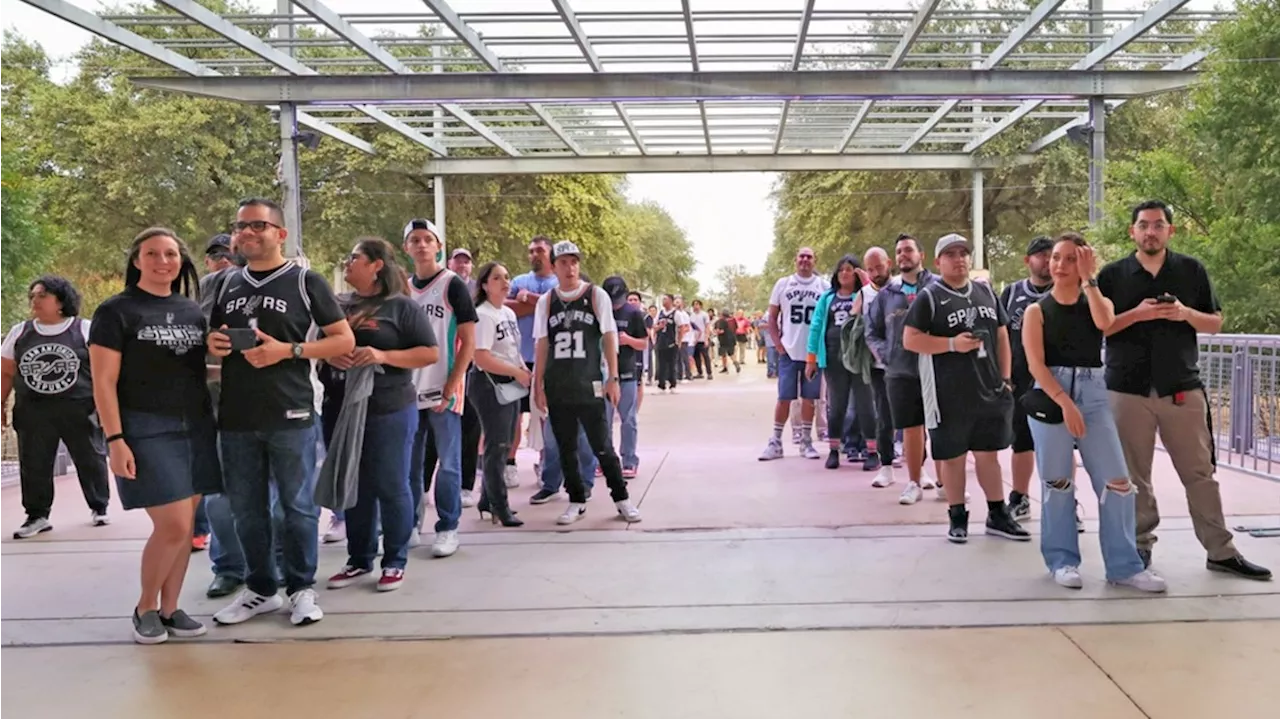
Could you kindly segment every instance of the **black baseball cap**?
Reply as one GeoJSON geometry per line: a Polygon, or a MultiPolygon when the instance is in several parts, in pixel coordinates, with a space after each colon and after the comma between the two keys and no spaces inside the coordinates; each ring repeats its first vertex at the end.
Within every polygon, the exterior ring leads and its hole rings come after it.
{"type": "Polygon", "coordinates": [[[607,293],[615,305],[625,302],[629,291],[625,280],[621,276],[615,275],[607,278],[602,282],[601,286],[607,293]]]}
{"type": "Polygon", "coordinates": [[[212,237],[207,244],[205,252],[206,255],[212,255],[231,254],[231,237],[227,234],[219,234],[212,237]]]}
{"type": "Polygon", "coordinates": [[[1054,243],[1048,236],[1041,235],[1032,239],[1028,245],[1025,255],[1030,256],[1043,252],[1052,250],[1054,243]]]}

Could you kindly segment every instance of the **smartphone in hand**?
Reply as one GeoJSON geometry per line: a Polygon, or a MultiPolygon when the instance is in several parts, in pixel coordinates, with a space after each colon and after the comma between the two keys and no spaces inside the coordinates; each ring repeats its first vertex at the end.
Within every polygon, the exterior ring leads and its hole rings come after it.
{"type": "Polygon", "coordinates": [[[225,328],[218,331],[225,334],[230,338],[232,351],[242,352],[256,347],[259,342],[255,330],[251,328],[225,328]]]}

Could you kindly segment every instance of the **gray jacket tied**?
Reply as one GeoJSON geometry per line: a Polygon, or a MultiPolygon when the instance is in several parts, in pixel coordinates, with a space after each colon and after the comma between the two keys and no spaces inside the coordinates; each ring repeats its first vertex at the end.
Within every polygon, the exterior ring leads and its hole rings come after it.
{"type": "Polygon", "coordinates": [[[367,365],[352,368],[346,371],[344,398],[317,482],[314,496],[317,504],[333,511],[344,511],[356,505],[358,498],[359,471],[366,423],[368,400],[372,394],[375,374],[383,371],[381,365],[367,365]]]}

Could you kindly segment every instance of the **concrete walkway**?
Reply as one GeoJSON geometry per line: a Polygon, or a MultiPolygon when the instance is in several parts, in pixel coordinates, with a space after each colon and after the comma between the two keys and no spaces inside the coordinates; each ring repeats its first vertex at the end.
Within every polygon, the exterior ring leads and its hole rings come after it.
{"type": "MultiPolygon", "coordinates": [[[[646,519],[629,528],[616,518],[602,483],[586,519],[565,532],[553,525],[564,500],[532,508],[532,454],[522,456],[523,485],[512,493],[526,528],[501,530],[466,514],[462,550],[450,559],[432,560],[425,546],[412,552],[404,589],[384,595],[365,585],[320,593],[324,622],[294,629],[283,614],[211,631],[205,639],[153,649],[131,645],[128,618],[136,597],[138,555],[150,526],[143,513],[115,511],[111,527],[92,529],[73,478],[59,482],[54,531],[20,543],[7,538],[23,519],[17,488],[3,492],[3,709],[49,716],[225,716],[262,714],[264,699],[306,711],[390,711],[392,716],[710,717],[715,716],[1003,716],[1202,717],[1215,710],[1262,715],[1280,705],[1280,584],[1250,582],[1208,573],[1189,521],[1180,485],[1166,457],[1157,454],[1157,489],[1164,517],[1154,567],[1170,581],[1168,596],[1151,597],[1104,585],[1093,521],[1082,539],[1086,587],[1076,592],[1055,586],[1045,572],[1036,545],[976,536],[964,547],[945,542],[945,506],[931,499],[909,508],[896,504],[901,485],[877,490],[859,467],[830,471],[795,454],[769,464],[756,461],[771,424],[773,387],[756,364],[743,372],[645,399],[641,423],[641,476],[630,484],[646,519]],[[340,639],[344,642],[237,647],[229,642],[270,643],[340,639]],[[761,630],[845,630],[763,634],[761,630]],[[449,642],[375,643],[448,638],[449,642]]],[[[1218,475],[1231,525],[1280,525],[1280,484],[1223,469],[1218,475]]],[[[195,555],[185,591],[184,608],[205,619],[223,605],[202,594],[211,576],[205,555],[195,555]]],[[[1258,562],[1280,570],[1280,541],[1237,535],[1241,551],[1258,562]]],[[[328,545],[320,552],[320,581],[345,563],[343,546],[328,545]]],[[[972,528],[980,531],[984,511],[973,479],[972,528]]]]}

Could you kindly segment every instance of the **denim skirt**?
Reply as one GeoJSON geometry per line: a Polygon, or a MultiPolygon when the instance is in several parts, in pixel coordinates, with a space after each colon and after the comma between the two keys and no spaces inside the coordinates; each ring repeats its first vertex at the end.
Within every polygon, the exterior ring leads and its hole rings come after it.
{"type": "Polygon", "coordinates": [[[199,495],[222,492],[222,475],[217,446],[217,432],[212,412],[204,412],[183,416],[121,410],[123,436],[134,456],[136,472],[134,480],[116,476],[118,494],[125,509],[156,507],[199,495]]]}

